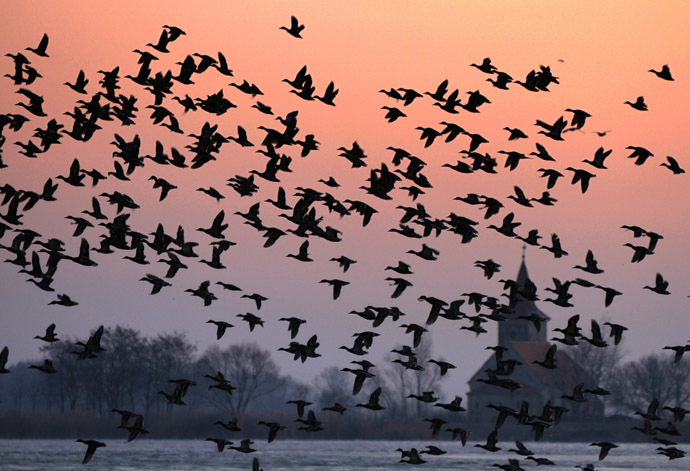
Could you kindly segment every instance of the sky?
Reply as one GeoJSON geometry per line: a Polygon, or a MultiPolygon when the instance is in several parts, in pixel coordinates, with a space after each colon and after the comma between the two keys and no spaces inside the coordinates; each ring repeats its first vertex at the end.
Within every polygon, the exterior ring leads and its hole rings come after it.
{"type": "MultiPolygon", "coordinates": [[[[211,238],[195,229],[208,226],[220,210],[226,211],[227,238],[238,244],[222,255],[226,270],[214,270],[192,259],[160,294],[149,296],[150,285],[137,281],[148,272],[162,277],[167,267],[149,250],[143,267],[122,259],[123,253],[92,255],[98,267],[85,267],[62,261],[54,280],[55,293],[40,291],[11,263],[0,263],[0,344],[9,346],[11,363],[40,357],[38,336],[54,321],[59,335],[81,338],[100,325],[127,325],[148,334],[184,331],[200,350],[250,339],[273,351],[290,343],[285,324],[277,318],[295,316],[308,320],[297,341],[318,333],[321,357],[302,364],[281,351],[273,354],[283,371],[305,382],[330,365],[344,366],[354,358],[337,347],[352,344],[351,333],[372,329],[369,323],[347,313],[370,305],[399,307],[408,316],[383,325],[368,358],[380,361],[389,349],[411,340],[398,325],[405,322],[423,323],[429,308],[416,299],[423,294],[451,301],[472,290],[498,297],[503,292],[497,279],[514,279],[522,258],[522,242],[486,229],[512,211],[521,223],[516,233],[538,228],[544,243],[556,232],[569,255],[556,259],[548,251],[528,246],[525,262],[543,300],[553,277],[563,280],[582,277],[624,293],[605,309],[602,291],[571,287],[573,307],[563,308],[541,301],[537,305],[552,318],[549,327],[564,327],[569,317],[580,313],[582,325],[604,317],[628,327],[624,343],[628,361],[688,341],[690,278],[687,241],[690,234],[688,174],[675,175],[659,165],[671,156],[688,169],[689,46],[687,2],[562,2],[552,4],[516,2],[276,2],[205,2],[203,8],[187,2],[135,2],[13,2],[0,21],[0,51],[14,54],[22,50],[42,76],[26,88],[44,97],[45,118],[33,116],[14,103],[25,101],[10,78],[0,80],[0,113],[20,113],[31,118],[18,133],[5,129],[0,183],[39,192],[47,178],[66,175],[74,157],[86,168],[112,171],[113,135],[142,138],[141,154],[153,154],[156,141],[182,150],[206,122],[218,124],[221,135],[235,135],[240,124],[256,146],[243,148],[231,141],[223,146],[217,160],[193,171],[147,162],[126,183],[111,178],[95,187],[76,188],[60,182],[55,202],[40,202],[24,215],[22,227],[63,240],[69,254],[77,253],[80,241],[66,217],[90,208],[91,197],[116,190],[128,194],[141,206],[128,219],[134,230],[150,234],[160,221],[169,235],[181,224],[188,240],[198,241],[200,258],[209,258],[211,238]],[[325,224],[342,231],[341,243],[309,237],[312,263],[287,258],[304,240],[289,234],[265,249],[261,235],[235,214],[260,201],[263,224],[285,230],[291,227],[265,199],[274,198],[281,185],[293,204],[297,187],[312,188],[345,199],[364,201],[378,210],[366,228],[357,214],[341,218],[316,204],[325,224]],[[403,148],[426,162],[423,172],[433,185],[418,200],[434,218],[446,218],[451,212],[478,221],[479,237],[467,245],[446,231],[438,237],[411,240],[390,232],[404,212],[395,207],[415,205],[399,182],[386,201],[359,189],[382,162],[393,170],[391,146],[403,148]],[[156,54],[152,72],[174,70],[188,54],[224,54],[235,77],[224,77],[212,69],[193,77],[194,85],[174,84],[173,94],[202,98],[221,90],[237,107],[218,117],[199,110],[184,114],[181,106],[167,98],[164,104],[179,120],[184,134],[174,134],[149,119],[153,96],[123,76],[138,71],[136,48],[156,54]],[[99,90],[100,70],[110,70],[119,65],[121,93],[138,97],[136,125],[125,127],[107,121],[89,142],[77,142],[67,136],[36,159],[25,158],[14,143],[26,141],[53,116],[68,129],[72,122],[64,113],[99,90]],[[303,159],[295,147],[280,149],[292,157],[291,173],[281,173],[279,183],[257,179],[258,193],[244,198],[225,185],[228,179],[265,166],[266,158],[255,152],[264,136],[258,126],[281,128],[275,118],[298,109],[299,138],[312,133],[320,147],[303,159]],[[498,174],[460,174],[441,165],[458,161],[469,140],[465,135],[445,144],[442,137],[426,149],[417,127],[441,129],[447,120],[490,140],[479,149],[498,159],[498,174]],[[446,114],[427,95],[404,107],[378,90],[403,87],[430,93],[445,79],[462,100],[477,89],[491,101],[475,113],[446,114]],[[473,64],[485,58],[518,81],[540,66],[549,66],[560,82],[537,94],[511,82],[507,91],[494,88],[473,64]],[[339,90],[334,107],[296,97],[287,83],[306,64],[319,95],[332,80],[339,90]],[[553,124],[568,107],[591,113],[582,130],[566,133],[562,142],[538,134],[537,119],[553,124]],[[530,197],[538,197],[547,188],[537,169],[554,168],[565,174],[551,191],[555,206],[522,207],[507,199],[516,184],[530,197]],[[637,225],[664,236],[653,254],[633,265],[627,243],[644,244],[620,225],[637,225]],[[209,307],[183,291],[206,280],[237,284],[241,294],[212,289],[219,299],[209,307]],[[395,300],[384,268],[401,260],[412,265],[411,287],[395,300]],[[536,141],[546,146],[557,161],[525,160],[513,172],[504,167],[503,151],[534,152],[536,141]],[[499,214],[486,221],[478,208],[452,199],[472,193],[494,197],[505,205],[499,214]],[[156,43],[164,25],[175,25],[187,33],[169,44],[170,54],[159,53],[145,44],[156,43]],[[354,168],[338,153],[356,141],[367,152],[367,168],[354,168]],[[596,173],[586,194],[570,182],[569,166],[596,173]],[[590,248],[605,273],[590,276],[572,267],[583,263],[590,248]],[[148,177],[162,177],[178,186],[161,202],[148,177]],[[488,281],[473,263],[491,258],[502,266],[500,273],[488,281]],[[585,165],[599,147],[612,150],[604,171],[585,165]],[[267,324],[251,334],[236,313],[259,314],[267,324]],[[79,95],[62,84],[75,79],[80,69],[86,73],[88,95],[79,95]],[[425,261],[406,252],[419,249],[423,242],[441,252],[437,261],[425,261]],[[642,146],[655,154],[642,165],[635,166],[627,146],[642,146]],[[257,84],[264,94],[255,99],[228,85],[244,81],[257,84]],[[236,325],[218,342],[208,319],[225,320],[236,325]],[[670,296],[645,290],[660,272],[669,283],[670,296]],[[337,301],[320,279],[349,280],[337,301]],[[292,14],[305,26],[300,40],[278,28],[289,24],[292,14]],[[50,36],[47,59],[23,50],[37,45],[44,33],[50,36]],[[47,305],[60,293],[67,293],[80,304],[71,308],[47,305]],[[408,116],[387,124],[382,106],[396,106],[408,116]],[[358,261],[345,274],[330,259],[342,254],[358,261]],[[219,189],[226,198],[218,203],[195,189],[202,186],[219,189]],[[666,82],[648,71],[668,64],[675,80],[666,82]],[[259,311],[240,295],[253,293],[269,298],[259,311]],[[505,126],[522,129],[530,138],[509,142],[505,126]],[[623,103],[644,95],[649,111],[638,111],[623,103]],[[258,100],[272,107],[276,116],[266,116],[251,107],[258,100]],[[332,176],[342,185],[334,190],[317,181],[332,176]]],[[[467,392],[467,381],[488,355],[482,348],[496,343],[496,325],[487,323],[488,333],[476,336],[443,319],[430,328],[435,354],[459,366],[442,385],[447,395],[467,392]]],[[[83,233],[94,248],[103,229],[98,226],[83,233]]],[[[2,74],[13,74],[12,59],[2,56],[2,74]]],[[[0,243],[9,246],[15,233],[8,229],[0,243]]],[[[100,199],[104,212],[112,219],[116,210],[100,199]]]]}

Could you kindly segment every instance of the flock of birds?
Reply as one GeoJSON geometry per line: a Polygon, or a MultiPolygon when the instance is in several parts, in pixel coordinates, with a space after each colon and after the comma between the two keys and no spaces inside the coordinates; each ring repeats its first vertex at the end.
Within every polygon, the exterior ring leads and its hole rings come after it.
{"type": "MultiPolygon", "coordinates": [[[[209,259],[199,259],[200,243],[188,238],[181,224],[173,236],[160,224],[150,234],[129,225],[130,212],[140,207],[129,194],[117,191],[90,196],[90,206],[77,216],[68,215],[80,244],[78,253],[69,253],[63,241],[23,226],[23,216],[35,206],[56,202],[60,184],[80,188],[97,187],[103,180],[128,182],[146,168],[163,166],[196,169],[216,161],[228,144],[257,148],[256,154],[266,156],[265,168],[229,178],[226,184],[241,197],[252,197],[263,183],[276,187],[276,199],[256,202],[245,212],[234,212],[272,247],[280,238],[303,238],[297,252],[286,255],[301,263],[313,262],[308,248],[313,237],[337,243],[345,234],[325,223],[320,206],[340,216],[361,216],[363,227],[379,212],[363,199],[339,199],[329,192],[341,186],[334,177],[318,180],[328,191],[303,186],[290,195],[279,183],[283,172],[291,172],[292,157],[282,152],[293,148],[303,159],[320,148],[314,134],[300,135],[297,110],[277,118],[272,107],[256,99],[264,94],[257,85],[246,80],[229,85],[256,100],[251,108],[280,124],[273,127],[259,126],[264,138],[255,144],[247,130],[238,124],[237,135],[223,136],[217,124],[207,121],[197,134],[182,131],[178,111],[204,113],[216,120],[235,107],[222,90],[202,98],[172,91],[193,84],[196,75],[213,73],[234,77],[225,55],[189,54],[179,64],[179,70],[153,71],[152,64],[186,32],[166,24],[157,42],[135,51],[139,68],[135,75],[121,76],[120,67],[100,71],[96,91],[87,91],[90,81],[82,70],[73,82],[63,84],[82,98],[60,118],[50,118],[44,110],[44,98],[27,88],[42,76],[33,62],[47,60],[49,39],[45,34],[37,47],[11,54],[14,70],[4,76],[13,81],[23,112],[0,113],[0,169],[16,157],[7,135],[46,118],[27,141],[15,140],[14,147],[27,158],[39,158],[65,139],[87,142],[110,122],[125,128],[136,125],[141,97],[119,94],[122,78],[137,84],[152,104],[142,106],[152,123],[191,138],[183,151],[156,141],[154,154],[146,155],[138,134],[129,140],[114,132],[112,170],[88,168],[76,157],[64,174],[49,178],[39,190],[15,188],[6,180],[0,188],[4,210],[0,215],[0,248],[14,257],[4,261],[15,265],[37,288],[50,293],[59,267],[67,262],[97,268],[98,256],[112,254],[148,267],[155,256],[169,268],[161,276],[148,272],[140,280],[150,284],[152,296],[171,286],[176,274],[196,259],[213,269],[224,270],[223,254],[236,244],[225,237],[229,226],[225,210],[219,211],[208,226],[196,229],[208,238],[209,259]],[[278,209],[289,229],[266,225],[259,212],[267,203],[278,209]],[[115,207],[115,216],[102,211],[103,202],[115,207]],[[103,228],[97,241],[84,235],[103,228]]],[[[404,190],[414,203],[396,206],[401,213],[398,226],[389,230],[405,238],[427,240],[442,233],[456,234],[464,245],[480,235],[480,222],[454,213],[444,218],[431,215],[418,199],[433,187],[423,172],[428,163],[402,148],[390,147],[392,171],[385,162],[371,170],[362,191],[379,201],[393,200],[393,190],[404,190]]],[[[478,335],[487,332],[483,324],[505,320],[520,299],[539,300],[537,286],[501,279],[508,302],[476,291],[450,301],[428,296],[419,297],[430,309],[425,324],[399,324],[413,340],[396,351],[401,369],[421,370],[433,366],[418,364],[415,350],[426,332],[439,318],[468,324],[461,327],[478,335]]],[[[423,92],[401,86],[380,91],[390,102],[382,108],[389,123],[408,117],[405,108],[417,100],[430,100],[450,117],[461,112],[476,113],[492,101],[478,90],[467,92],[467,99],[445,79],[434,90],[423,92]]],[[[442,165],[462,174],[500,172],[498,160],[479,148],[490,141],[450,121],[441,121],[441,128],[417,127],[425,148],[440,140],[466,139],[461,161],[442,165]]],[[[555,232],[544,245],[538,230],[516,231],[522,223],[494,197],[472,193],[454,199],[482,210],[485,221],[497,215],[500,222],[484,228],[550,252],[556,259],[569,255],[555,232]]],[[[508,198],[524,208],[557,203],[550,192],[565,175],[549,164],[556,161],[544,144],[536,143],[536,150],[528,155],[512,150],[499,150],[506,157],[503,168],[510,172],[532,157],[545,162],[538,175],[546,180],[546,190],[538,197],[529,197],[518,185],[508,198]]],[[[517,86],[533,93],[545,92],[560,81],[546,65],[518,81],[486,59],[472,66],[483,73],[498,92],[517,86]]],[[[538,440],[546,427],[558,424],[566,409],[547,404],[540,415],[530,415],[525,404],[520,412],[505,406],[493,406],[499,413],[495,427],[484,444],[475,445],[489,452],[498,451],[498,430],[509,416],[534,428],[538,440]]],[[[685,455],[671,440],[657,434],[675,435],[687,409],[665,406],[674,416],[664,428],[651,425],[660,419],[657,400],[638,413],[645,423],[637,429],[660,444],[658,452],[674,459],[685,455]]],[[[303,100],[335,106],[339,91],[332,81],[319,93],[305,65],[287,82],[290,92],[303,100]]],[[[551,122],[537,119],[538,135],[560,142],[572,131],[583,132],[590,114],[581,109],[566,109],[570,117],[561,116],[551,122]]],[[[563,307],[571,307],[572,287],[603,290],[605,307],[622,293],[610,287],[581,278],[563,281],[553,277],[552,297],[542,300],[563,307]]],[[[603,169],[612,150],[600,147],[579,166],[565,168],[583,194],[603,169]]],[[[296,340],[305,319],[284,316],[292,341],[281,349],[302,362],[320,356],[316,334],[303,344],[296,340]]],[[[572,346],[584,340],[601,349],[609,345],[597,321],[591,322],[591,336],[582,334],[575,314],[555,341],[572,346]]],[[[637,263],[654,254],[662,235],[632,224],[622,228],[632,233],[632,263],[637,263]]],[[[520,389],[520,384],[508,377],[517,365],[501,358],[505,348],[496,346],[497,367],[483,381],[501,388],[520,389]]],[[[387,267],[394,300],[411,287],[412,265],[402,260],[387,267]]],[[[396,323],[405,313],[395,306],[370,306],[351,312],[378,327],[388,319],[396,323]]],[[[211,288],[242,292],[234,284],[209,280],[185,290],[208,306],[219,299],[211,288]]],[[[118,427],[129,434],[127,442],[147,434],[141,414],[114,408],[122,419],[118,427]]],[[[75,360],[94,360],[101,352],[102,325],[85,341],[75,345],[75,360]]],[[[374,364],[362,358],[343,371],[354,376],[353,396],[359,394],[366,380],[374,377],[374,364]]],[[[324,429],[306,400],[288,401],[297,405],[299,429],[312,433],[324,429]]],[[[195,381],[171,378],[172,390],[158,392],[169,404],[182,406],[195,381]]],[[[372,330],[355,333],[353,345],[340,347],[355,356],[365,356],[378,333],[372,330]]],[[[443,404],[432,390],[409,397],[454,413],[465,411],[459,397],[443,404]]],[[[368,155],[357,142],[337,150],[355,168],[368,167],[368,155]]],[[[401,462],[416,465],[427,462],[422,458],[446,453],[431,444],[424,450],[401,450],[401,462]]],[[[228,449],[251,454],[253,441],[244,438],[237,447],[229,439],[211,437],[219,452],[228,449]]],[[[230,395],[237,388],[220,372],[205,375],[212,383],[208,387],[230,395]]],[[[148,176],[162,201],[179,186],[155,175],[148,176]]],[[[583,264],[573,267],[595,277],[604,271],[590,249],[583,264]]],[[[422,261],[435,261],[441,253],[423,241],[420,249],[406,252],[422,261]]],[[[542,466],[555,464],[546,458],[538,458],[519,440],[511,451],[542,466]]],[[[380,386],[355,406],[374,411],[382,410],[380,386]]],[[[646,165],[655,154],[642,147],[628,146],[636,166],[646,165]]],[[[477,260],[475,265],[489,281],[502,267],[493,260],[477,260]]],[[[330,286],[334,301],[351,282],[329,277],[318,282],[330,286]]],[[[643,287],[660,295],[669,295],[669,282],[658,273],[653,284],[643,287]]],[[[585,402],[584,393],[608,394],[602,387],[586,390],[579,384],[566,399],[585,402]]],[[[256,313],[237,314],[252,332],[266,322],[256,313]]],[[[82,463],[88,463],[104,442],[78,439],[88,447],[82,463]]],[[[270,444],[286,425],[263,420],[270,444]]],[[[357,261],[340,254],[330,259],[346,273],[357,261]]],[[[293,16],[290,25],[280,28],[299,39],[305,27],[293,16]]],[[[522,129],[505,127],[507,142],[530,138],[522,129]]],[[[210,320],[219,340],[232,325],[228,320],[210,320]]],[[[555,368],[556,343],[538,365],[549,370],[555,368]]],[[[677,160],[669,156],[662,165],[675,175],[684,173],[677,160]]],[[[79,303],[62,292],[50,304],[70,307],[79,303]]],[[[447,423],[442,418],[427,418],[434,438],[447,423]]],[[[213,186],[196,190],[219,202],[226,197],[213,186]]],[[[258,293],[244,293],[259,311],[268,298],[258,293]]],[[[674,81],[668,66],[649,71],[664,81],[674,81]]],[[[616,345],[627,328],[607,322],[616,345]]],[[[49,358],[43,364],[30,366],[46,374],[58,374],[49,358]]],[[[59,342],[53,323],[39,339],[45,342],[59,342]]],[[[448,427],[453,439],[466,443],[468,430],[448,427]]],[[[508,471],[523,470],[517,458],[495,466],[508,471]]],[[[598,441],[600,461],[618,445],[598,441]]],[[[644,96],[625,103],[637,111],[647,111],[644,96]]],[[[442,375],[456,366],[446,361],[431,359],[442,375]]],[[[667,346],[679,362],[689,345],[667,346]]],[[[240,432],[236,419],[216,424],[230,432],[240,432]]],[[[0,352],[0,373],[7,373],[8,347],[0,352]]],[[[322,409],[342,415],[348,408],[337,403],[322,409]]],[[[539,315],[524,317],[540,328],[539,315]]]]}

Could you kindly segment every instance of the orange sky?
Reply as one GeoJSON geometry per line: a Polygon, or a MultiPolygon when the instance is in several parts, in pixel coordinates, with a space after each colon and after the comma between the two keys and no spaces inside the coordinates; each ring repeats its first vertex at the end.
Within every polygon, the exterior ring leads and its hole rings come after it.
{"type": "MultiPolygon", "coordinates": [[[[492,258],[504,266],[500,277],[516,276],[522,245],[484,228],[512,210],[525,228],[538,228],[544,237],[556,231],[570,255],[556,261],[546,250],[527,250],[530,272],[539,287],[551,286],[551,276],[564,279],[582,275],[570,268],[581,263],[590,247],[606,270],[599,281],[625,293],[604,311],[602,294],[573,288],[575,308],[565,309],[542,303],[555,328],[576,312],[588,320],[606,315],[631,328],[626,346],[631,358],[687,341],[689,277],[687,244],[690,226],[685,210],[690,194],[687,174],[676,176],[658,165],[671,154],[687,169],[690,58],[687,31],[690,6],[687,2],[561,2],[557,4],[510,2],[267,2],[249,6],[246,2],[205,2],[203,8],[186,1],[136,3],[76,2],[47,3],[13,2],[0,21],[0,49],[13,53],[37,44],[44,32],[50,34],[49,59],[27,55],[43,76],[28,88],[44,96],[46,113],[68,123],[63,115],[80,97],[63,85],[83,69],[90,80],[87,91],[97,91],[98,70],[121,66],[121,75],[136,73],[136,55],[130,51],[157,40],[163,24],[174,24],[186,31],[153,66],[154,71],[172,69],[189,53],[225,54],[236,76],[229,79],[211,71],[195,78],[196,85],[174,85],[175,93],[202,97],[221,89],[239,107],[218,118],[199,111],[182,117],[178,104],[165,104],[179,116],[186,134],[197,133],[205,121],[217,122],[223,135],[234,135],[240,123],[257,144],[264,136],[256,127],[278,125],[249,107],[255,101],[227,85],[231,82],[254,81],[266,94],[259,98],[281,115],[299,108],[299,128],[319,140],[322,148],[303,160],[293,151],[292,173],[280,179],[290,195],[296,186],[309,186],[345,198],[365,200],[381,212],[362,230],[359,215],[341,220],[320,208],[327,222],[345,233],[339,245],[312,239],[310,250],[317,263],[301,264],[284,256],[295,252],[302,240],[287,237],[268,250],[254,230],[229,217],[229,238],[240,245],[223,256],[229,269],[220,274],[198,263],[159,296],[147,296],[147,286],[135,281],[147,272],[162,273],[162,264],[139,267],[113,256],[100,256],[98,269],[62,264],[54,287],[82,302],[71,310],[45,306],[55,295],[34,289],[10,263],[0,266],[0,284],[5,304],[0,314],[0,343],[10,346],[10,362],[38,356],[38,345],[29,340],[52,321],[67,335],[83,336],[96,325],[123,323],[152,334],[161,330],[185,330],[202,350],[215,339],[204,320],[250,310],[248,302],[228,293],[208,309],[182,291],[206,279],[222,279],[271,298],[262,314],[272,321],[283,315],[304,315],[322,339],[323,355],[307,373],[295,363],[277,356],[286,371],[304,378],[326,366],[348,362],[350,357],[336,355],[337,346],[351,342],[339,333],[365,327],[344,313],[370,304],[399,306],[420,324],[426,314],[415,298],[424,293],[450,300],[469,290],[500,295],[499,284],[482,278],[473,261],[492,258]],[[480,221],[480,238],[465,246],[449,234],[423,241],[442,251],[438,262],[417,261],[404,253],[422,244],[387,233],[401,215],[394,206],[412,204],[402,190],[394,190],[392,202],[376,200],[357,188],[382,161],[390,165],[390,145],[404,148],[428,162],[424,172],[435,185],[421,200],[432,215],[444,219],[451,211],[480,221]],[[599,172],[585,195],[563,178],[551,193],[559,200],[555,208],[522,208],[505,199],[517,183],[529,196],[538,196],[546,187],[535,171],[547,163],[535,159],[522,162],[516,171],[508,173],[499,150],[533,151],[535,141],[545,144],[557,159],[553,168],[579,167],[600,145],[613,150],[607,169],[599,172]],[[409,116],[389,125],[380,106],[400,106],[377,91],[402,86],[430,92],[445,78],[462,93],[479,90],[493,101],[476,114],[448,115],[424,98],[403,109],[409,116]],[[416,126],[438,127],[447,119],[492,141],[481,149],[499,159],[499,175],[460,175],[440,165],[456,161],[468,138],[423,148],[416,126]],[[549,65],[561,82],[548,92],[531,93],[512,83],[509,91],[495,90],[472,64],[486,57],[517,80],[539,65],[549,65]],[[291,77],[306,63],[319,91],[332,80],[340,90],[335,108],[298,99],[280,79],[291,77]],[[568,107],[585,109],[592,115],[582,132],[569,133],[563,143],[536,138],[535,119],[554,122],[568,107]],[[634,223],[664,235],[654,256],[632,266],[626,242],[638,243],[618,226],[634,223]],[[414,264],[413,288],[394,301],[383,268],[402,259],[414,264]],[[504,212],[487,223],[477,209],[451,199],[473,191],[504,200],[504,212]],[[335,150],[357,140],[369,155],[369,167],[355,170],[335,150]],[[645,146],[656,155],[640,168],[627,158],[626,145],[645,146]],[[671,296],[663,297],[642,289],[660,271],[670,282],[671,296]],[[352,281],[335,303],[319,279],[337,277],[352,281]],[[292,14],[307,26],[300,41],[277,28],[288,24],[292,14]],[[359,261],[345,276],[328,259],[343,253],[359,261]],[[504,126],[519,127],[531,137],[527,142],[508,143],[504,126]],[[667,83],[647,71],[669,63],[676,81],[667,83]],[[643,94],[650,111],[639,112],[622,103],[643,94]],[[331,175],[344,186],[334,191],[316,182],[331,175]],[[604,139],[592,132],[612,130],[604,139]]],[[[221,208],[228,214],[275,195],[278,184],[260,181],[261,191],[249,200],[224,187],[226,179],[264,166],[263,156],[229,143],[217,161],[196,171],[162,168],[149,164],[129,183],[107,181],[94,190],[60,186],[58,203],[40,204],[25,216],[25,226],[62,238],[74,252],[79,243],[64,216],[87,208],[92,195],[116,189],[130,194],[142,207],[131,216],[131,225],[150,233],[160,219],[170,234],[182,223],[191,239],[201,241],[199,253],[206,256],[208,239],[193,229],[207,226],[221,208]],[[153,173],[180,186],[161,204],[147,179],[153,173]],[[220,205],[193,189],[211,184],[227,197],[220,205]]],[[[87,144],[68,139],[33,161],[17,153],[16,140],[24,141],[47,120],[35,118],[5,143],[0,182],[38,191],[46,178],[66,173],[74,156],[85,165],[109,171],[112,135],[142,136],[142,153],[152,153],[156,139],[182,149],[190,140],[150,124],[146,107],[152,96],[124,79],[122,91],[139,97],[137,127],[123,128],[111,122],[87,144]]],[[[484,357],[475,352],[495,341],[495,329],[477,340],[454,329],[435,329],[432,334],[440,355],[463,365],[444,388],[459,392],[484,357]]],[[[273,322],[257,340],[271,350],[287,343],[283,326],[273,322]]],[[[11,80],[0,81],[0,112],[20,112],[11,80]]],[[[376,355],[403,340],[397,328],[390,328],[376,355]]],[[[262,204],[262,216],[273,225],[281,224],[276,211],[262,204]]],[[[244,326],[231,331],[230,342],[247,337],[244,326]]],[[[12,72],[12,60],[3,57],[2,74],[12,72]]],[[[96,241],[95,229],[85,235],[96,241]]]]}

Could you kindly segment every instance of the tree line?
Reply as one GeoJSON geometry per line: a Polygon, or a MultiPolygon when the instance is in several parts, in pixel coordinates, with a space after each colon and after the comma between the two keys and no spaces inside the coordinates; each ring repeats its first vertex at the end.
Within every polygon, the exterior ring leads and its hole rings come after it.
{"type": "MultiPolygon", "coordinates": [[[[286,422],[294,420],[295,406],[285,403],[292,398],[312,402],[311,407],[321,415],[348,423],[353,419],[361,425],[373,421],[372,413],[353,406],[377,387],[383,388],[381,404],[386,408],[376,414],[376,419],[385,418],[393,424],[397,420],[416,419],[444,413],[438,407],[409,397],[433,390],[438,397],[444,379],[437,368],[426,368],[420,371],[410,370],[394,363],[392,356],[386,358],[376,367],[376,376],[368,379],[359,396],[352,395],[354,377],[335,366],[325,368],[309,385],[282,373],[269,352],[256,343],[237,343],[224,348],[214,345],[199,353],[184,333],[174,332],[148,337],[130,327],[116,326],[104,330],[101,343],[104,350],[95,359],[77,359],[77,339],[68,338],[41,346],[41,357],[51,359],[57,374],[42,373],[29,366],[41,364],[42,360],[18,363],[10,366],[11,373],[0,378],[0,415],[18,417],[45,414],[83,414],[93,418],[113,415],[112,409],[127,409],[148,417],[173,418],[183,413],[187,416],[228,418],[268,414],[272,417],[283,417],[286,422]],[[184,398],[185,406],[170,404],[160,392],[172,392],[176,385],[170,381],[184,378],[196,384],[184,398]],[[214,382],[206,378],[222,373],[234,388],[231,393],[211,386],[214,382]],[[343,418],[321,410],[336,403],[349,408],[343,418]]],[[[620,347],[602,349],[582,343],[568,350],[568,354],[589,373],[595,383],[611,392],[606,398],[608,410],[628,414],[645,409],[654,397],[664,405],[685,407],[690,405],[690,360],[684,358],[675,363],[673,355],[653,354],[634,361],[623,362],[624,355],[620,347]]],[[[430,340],[423,340],[416,350],[418,361],[422,365],[433,356],[430,340]]],[[[449,421],[462,422],[465,416],[447,414],[449,421]]]]}

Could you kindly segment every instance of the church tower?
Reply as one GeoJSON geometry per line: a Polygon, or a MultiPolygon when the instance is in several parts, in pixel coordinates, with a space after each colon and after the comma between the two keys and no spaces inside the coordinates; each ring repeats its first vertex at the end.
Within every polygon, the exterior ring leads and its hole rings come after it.
{"type": "Polygon", "coordinates": [[[504,321],[499,322],[499,328],[498,343],[502,346],[509,346],[509,342],[546,342],[547,322],[550,318],[537,307],[534,301],[534,297],[529,295],[530,291],[534,293],[534,286],[530,279],[526,266],[524,253],[516,281],[517,291],[523,293],[516,295],[517,302],[512,313],[507,315],[504,321]],[[518,318],[521,317],[528,317],[533,314],[537,316],[541,319],[539,331],[531,320],[518,318]]]}

